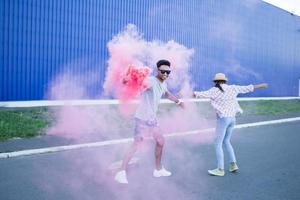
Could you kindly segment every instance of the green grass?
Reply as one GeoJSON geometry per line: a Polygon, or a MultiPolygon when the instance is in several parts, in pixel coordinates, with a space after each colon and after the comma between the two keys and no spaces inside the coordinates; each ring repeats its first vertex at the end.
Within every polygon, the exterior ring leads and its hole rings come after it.
{"type": "MultiPolygon", "coordinates": [[[[55,121],[53,111],[47,108],[31,108],[29,109],[4,109],[0,110],[0,141],[2,141],[13,138],[25,138],[32,137],[45,134],[47,128],[55,121]]],[[[294,112],[300,112],[300,100],[261,100],[257,101],[243,101],[239,103],[244,111],[243,115],[276,115],[294,112]]],[[[203,116],[208,117],[214,117],[215,114],[212,108],[208,102],[198,102],[197,105],[198,112],[203,116]]],[[[110,118],[115,122],[118,121],[118,125],[126,128],[130,122],[123,120],[121,116],[118,113],[118,108],[115,106],[110,106],[111,116],[106,116],[110,118]]],[[[175,104],[165,104],[160,107],[160,111],[159,113],[167,111],[173,108],[175,104]]]]}
{"type": "Polygon", "coordinates": [[[49,124],[49,120],[45,117],[48,112],[49,111],[45,108],[41,108],[37,109],[28,109],[6,110],[0,110],[0,140],[5,140],[7,139],[19,137],[24,138],[31,137],[39,135],[44,134],[44,130],[49,124]]]}
{"type": "Polygon", "coordinates": [[[244,114],[249,115],[270,115],[283,114],[293,112],[300,112],[300,100],[260,100],[258,101],[251,101],[245,102],[247,101],[240,102],[240,104],[244,111],[245,111],[244,114]]]}

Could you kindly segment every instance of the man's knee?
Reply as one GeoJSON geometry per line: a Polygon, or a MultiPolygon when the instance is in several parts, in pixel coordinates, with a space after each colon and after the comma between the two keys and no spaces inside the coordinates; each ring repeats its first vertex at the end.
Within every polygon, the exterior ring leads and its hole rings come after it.
{"type": "Polygon", "coordinates": [[[138,147],[139,146],[143,143],[144,140],[143,137],[135,137],[134,140],[134,146],[138,147]]]}
{"type": "Polygon", "coordinates": [[[160,135],[156,137],[156,139],[157,145],[162,146],[165,144],[165,140],[164,136],[160,135]]]}

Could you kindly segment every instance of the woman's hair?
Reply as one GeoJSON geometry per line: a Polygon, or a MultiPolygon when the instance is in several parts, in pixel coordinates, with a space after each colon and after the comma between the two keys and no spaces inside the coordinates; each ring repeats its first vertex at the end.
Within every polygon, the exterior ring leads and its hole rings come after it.
{"type": "Polygon", "coordinates": [[[215,83],[215,87],[219,88],[221,91],[222,92],[224,92],[223,87],[222,89],[221,84],[223,84],[227,82],[224,80],[215,80],[214,83],[215,83]]]}

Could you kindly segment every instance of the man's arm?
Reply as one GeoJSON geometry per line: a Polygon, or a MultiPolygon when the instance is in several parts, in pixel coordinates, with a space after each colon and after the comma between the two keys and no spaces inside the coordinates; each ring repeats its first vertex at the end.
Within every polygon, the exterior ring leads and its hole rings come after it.
{"type": "Polygon", "coordinates": [[[184,102],[181,102],[179,98],[178,98],[174,95],[168,91],[165,92],[165,97],[170,100],[174,102],[178,105],[182,107],[184,106],[183,103],[184,102]]]}

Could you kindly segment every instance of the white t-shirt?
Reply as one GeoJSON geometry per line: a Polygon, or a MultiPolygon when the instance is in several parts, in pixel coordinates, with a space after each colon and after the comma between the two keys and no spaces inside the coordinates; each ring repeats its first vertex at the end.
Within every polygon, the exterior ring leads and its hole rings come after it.
{"type": "Polygon", "coordinates": [[[148,87],[141,95],[141,101],[136,111],[135,116],[137,118],[146,121],[155,121],[156,119],[157,112],[159,103],[162,96],[163,95],[168,91],[167,89],[167,85],[164,81],[163,83],[157,78],[153,76],[149,77],[148,77],[146,81],[147,81],[148,87]]]}

